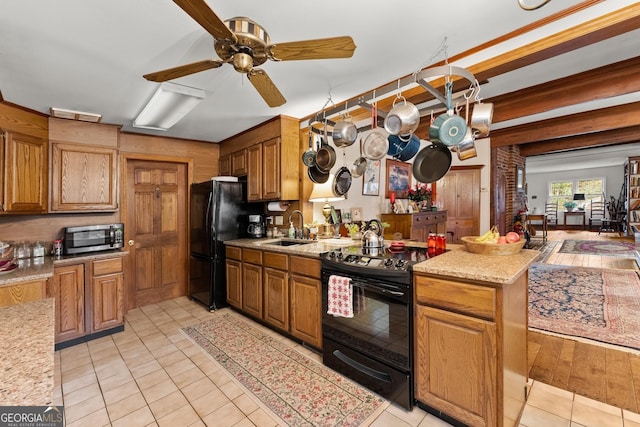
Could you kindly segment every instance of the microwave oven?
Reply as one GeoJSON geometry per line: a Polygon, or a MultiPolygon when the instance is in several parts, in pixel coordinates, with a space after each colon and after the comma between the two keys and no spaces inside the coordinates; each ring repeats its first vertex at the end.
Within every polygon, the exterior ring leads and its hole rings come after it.
{"type": "Polygon", "coordinates": [[[121,222],[116,224],[90,225],[84,226],[66,227],[64,233],[64,241],[63,246],[65,254],[77,254],[116,249],[124,247],[124,226],[121,222]]]}

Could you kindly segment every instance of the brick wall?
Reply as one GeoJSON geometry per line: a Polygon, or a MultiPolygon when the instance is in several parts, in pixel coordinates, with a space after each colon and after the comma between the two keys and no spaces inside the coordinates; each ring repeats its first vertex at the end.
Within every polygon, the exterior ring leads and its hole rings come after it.
{"type": "MultiPolygon", "coordinates": [[[[509,231],[513,230],[514,217],[520,210],[526,210],[526,192],[517,192],[516,185],[516,166],[521,166],[524,171],[525,163],[525,158],[520,155],[520,151],[517,145],[492,148],[493,166],[494,164],[492,180],[495,184],[495,177],[499,174],[504,175],[506,182],[505,207],[505,225],[499,224],[500,230],[509,231]]],[[[492,204],[495,203],[496,197],[494,193],[492,196],[492,204]]],[[[492,224],[495,220],[492,208],[492,224]]],[[[525,171],[525,191],[526,189],[526,169],[525,171]]]]}

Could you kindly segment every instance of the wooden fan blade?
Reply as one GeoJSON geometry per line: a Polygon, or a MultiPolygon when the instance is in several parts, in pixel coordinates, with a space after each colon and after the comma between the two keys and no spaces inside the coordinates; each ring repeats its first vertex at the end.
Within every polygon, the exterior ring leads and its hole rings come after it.
{"type": "Polygon", "coordinates": [[[216,39],[221,39],[234,40],[234,34],[203,0],[172,0],[198,23],[209,33],[216,39]]]}
{"type": "Polygon", "coordinates": [[[274,60],[302,60],[317,59],[340,58],[347,58],[352,56],[356,47],[353,40],[350,36],[338,37],[290,42],[275,44],[270,46],[270,51],[274,60]]]}
{"type": "Polygon", "coordinates": [[[286,100],[270,78],[262,69],[252,69],[247,75],[250,81],[268,105],[273,108],[283,105],[286,101],[286,100]]]}
{"type": "Polygon", "coordinates": [[[225,62],[216,60],[205,60],[193,63],[192,63],[163,70],[143,75],[146,80],[157,82],[162,82],[181,77],[221,66],[225,62]]]}

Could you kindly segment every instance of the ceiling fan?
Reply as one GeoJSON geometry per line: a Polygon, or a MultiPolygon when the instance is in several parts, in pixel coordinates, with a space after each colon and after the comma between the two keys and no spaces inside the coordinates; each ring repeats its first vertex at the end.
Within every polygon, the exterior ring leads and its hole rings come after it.
{"type": "Polygon", "coordinates": [[[261,96],[270,107],[279,107],[287,101],[264,70],[256,68],[268,60],[278,61],[341,58],[347,58],[352,56],[356,47],[351,36],[346,36],[271,44],[269,34],[258,24],[247,17],[235,17],[223,22],[203,0],[172,0],[213,36],[215,50],[220,60],[208,59],[143,75],[149,81],[162,82],[218,67],[230,62],[237,72],[244,73],[261,96]]]}

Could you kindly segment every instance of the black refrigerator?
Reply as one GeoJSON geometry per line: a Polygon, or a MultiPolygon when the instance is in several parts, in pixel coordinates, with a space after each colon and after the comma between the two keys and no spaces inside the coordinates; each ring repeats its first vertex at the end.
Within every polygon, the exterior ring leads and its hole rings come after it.
{"type": "Polygon", "coordinates": [[[263,206],[259,204],[246,202],[246,182],[237,182],[213,181],[192,184],[190,208],[190,264],[189,297],[205,305],[212,311],[227,306],[226,299],[225,242],[229,240],[247,237],[248,214],[262,213],[263,206]]]}

